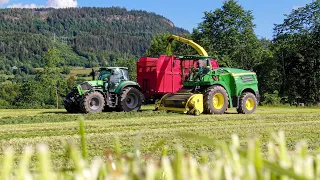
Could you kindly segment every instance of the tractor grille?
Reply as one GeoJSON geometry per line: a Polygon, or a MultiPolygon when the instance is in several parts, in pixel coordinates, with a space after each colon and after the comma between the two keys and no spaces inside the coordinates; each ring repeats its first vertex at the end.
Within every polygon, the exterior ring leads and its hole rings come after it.
{"type": "Polygon", "coordinates": [[[82,90],[89,90],[93,88],[89,83],[85,82],[86,83],[82,83],[81,86],[82,90]]]}
{"type": "Polygon", "coordinates": [[[254,82],[254,79],[252,75],[248,75],[246,76],[241,76],[241,79],[243,83],[254,82]]]}

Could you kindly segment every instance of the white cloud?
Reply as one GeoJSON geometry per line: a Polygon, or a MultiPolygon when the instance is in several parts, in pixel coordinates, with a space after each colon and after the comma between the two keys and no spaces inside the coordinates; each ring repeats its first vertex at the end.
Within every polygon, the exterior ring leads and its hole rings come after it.
{"type": "Polygon", "coordinates": [[[27,4],[23,5],[22,3],[20,3],[16,4],[8,5],[7,8],[36,8],[45,7],[43,6],[39,6],[35,4],[27,4]]]}
{"type": "Polygon", "coordinates": [[[0,0],[0,7],[4,4],[8,3],[10,1],[8,0],[0,0]]]}
{"type": "Polygon", "coordinates": [[[73,7],[77,7],[77,1],[75,0],[48,0],[47,4],[46,2],[46,7],[61,8],[73,7]]]}
{"type": "MultiPolygon", "coordinates": [[[[42,7],[60,8],[77,7],[77,0],[48,0],[45,6],[41,5],[31,4],[24,4],[20,3],[16,4],[8,5],[7,8],[44,8],[42,7]]],[[[10,1],[8,0],[0,0],[0,6],[5,3],[7,3],[10,1]]]]}

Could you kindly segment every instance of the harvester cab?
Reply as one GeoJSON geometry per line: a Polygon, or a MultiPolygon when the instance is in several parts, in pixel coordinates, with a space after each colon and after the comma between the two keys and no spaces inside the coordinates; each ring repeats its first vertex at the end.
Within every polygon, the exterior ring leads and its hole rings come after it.
{"type": "Polygon", "coordinates": [[[103,68],[100,68],[99,73],[97,80],[87,81],[76,85],[70,93],[65,97],[64,102],[65,109],[70,113],[98,113],[104,111],[109,111],[113,110],[120,111],[126,111],[126,112],[140,109],[144,101],[144,97],[142,93],[141,94],[141,89],[138,83],[129,80],[128,68],[122,67],[107,67],[103,68]]]}
{"type": "Polygon", "coordinates": [[[161,100],[156,102],[155,106],[156,110],[163,110],[175,112],[179,112],[197,115],[202,113],[209,114],[222,114],[226,112],[228,108],[236,107],[238,113],[249,114],[253,113],[256,109],[260,98],[258,88],[258,83],[256,74],[253,72],[240,69],[230,68],[224,68],[212,69],[210,62],[210,58],[202,47],[191,40],[187,40],[176,36],[172,36],[173,39],[192,45],[198,51],[201,56],[181,56],[180,59],[185,60],[190,59],[194,60],[193,66],[185,78],[182,89],[175,93],[166,94],[161,100]]]}
{"type": "MultiPolygon", "coordinates": [[[[212,70],[211,60],[210,57],[206,56],[181,56],[178,58],[182,61],[187,60],[191,60],[193,61],[189,74],[186,76],[185,81],[201,81],[204,75],[208,73],[212,70]]],[[[182,65],[182,69],[185,69],[184,64],[183,62],[182,65]]]]}

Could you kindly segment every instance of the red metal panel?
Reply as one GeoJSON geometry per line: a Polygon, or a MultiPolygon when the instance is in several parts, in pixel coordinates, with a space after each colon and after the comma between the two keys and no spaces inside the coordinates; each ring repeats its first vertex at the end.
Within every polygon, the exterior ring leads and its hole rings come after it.
{"type": "MultiPolygon", "coordinates": [[[[181,89],[185,76],[187,76],[191,67],[196,67],[197,63],[193,64],[193,60],[187,60],[183,61],[173,56],[167,56],[163,55],[158,58],[142,57],[137,63],[137,81],[140,85],[146,98],[150,98],[152,96],[159,95],[163,95],[167,93],[174,93],[181,89]],[[183,65],[184,69],[181,67],[183,65]],[[184,70],[184,73],[181,72],[184,70]]],[[[219,66],[217,61],[212,59],[211,62],[213,68],[218,68],[219,66]]]]}

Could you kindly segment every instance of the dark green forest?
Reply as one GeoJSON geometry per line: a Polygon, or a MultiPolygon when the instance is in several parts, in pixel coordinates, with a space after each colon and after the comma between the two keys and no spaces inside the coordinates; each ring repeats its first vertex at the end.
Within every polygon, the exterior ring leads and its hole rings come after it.
{"type": "Polygon", "coordinates": [[[169,32],[175,34],[187,33],[187,31],[180,28],[176,28],[171,21],[162,16],[144,11],[128,11],[123,8],[114,7],[112,8],[80,8],[58,9],[0,9],[0,70],[5,72],[10,70],[10,66],[20,66],[43,67],[45,63],[43,56],[49,49],[58,46],[65,61],[62,63],[72,66],[84,66],[91,67],[101,65],[105,65],[108,61],[112,61],[116,57],[128,57],[132,56],[137,57],[142,56],[150,46],[150,42],[155,35],[159,33],[169,32]]]}
{"type": "Polygon", "coordinates": [[[171,52],[167,52],[167,37],[171,34],[178,34],[189,38],[202,45],[213,58],[217,59],[221,67],[232,67],[255,71],[258,75],[260,92],[262,96],[262,104],[276,105],[283,103],[294,105],[300,103],[308,105],[315,105],[320,102],[320,1],[315,1],[284,16],[283,23],[274,25],[274,34],[272,39],[258,38],[254,31],[254,15],[251,10],[246,10],[234,0],[224,1],[223,7],[204,13],[202,22],[190,33],[180,28],[176,28],[171,21],[159,15],[142,11],[128,11],[122,8],[81,8],[59,9],[0,9],[0,74],[14,75],[14,78],[1,77],[0,98],[0,106],[8,108],[16,107],[21,108],[51,107],[60,106],[63,98],[76,82],[83,80],[72,76],[67,79],[62,75],[70,73],[70,66],[93,67],[106,66],[124,66],[129,67],[131,76],[135,79],[136,62],[140,57],[145,55],[155,57],[167,53],[177,55],[191,55],[197,53],[186,45],[174,42],[171,47],[171,52]],[[39,67],[43,68],[43,71],[35,71],[39,67]]]}

